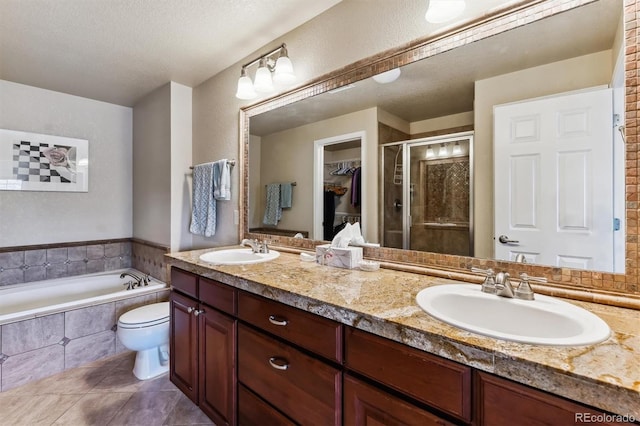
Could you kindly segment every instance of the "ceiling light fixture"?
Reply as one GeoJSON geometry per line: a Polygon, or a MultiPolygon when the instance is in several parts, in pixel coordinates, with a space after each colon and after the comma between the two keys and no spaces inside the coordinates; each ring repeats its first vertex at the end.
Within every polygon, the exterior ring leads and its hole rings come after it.
{"type": "Polygon", "coordinates": [[[451,20],[459,16],[464,10],[466,6],[465,0],[429,0],[429,3],[425,18],[429,23],[443,23],[451,20]]]}
{"type": "Polygon", "coordinates": [[[390,83],[394,81],[400,76],[401,72],[400,68],[395,68],[379,74],[374,75],[373,78],[377,83],[384,84],[390,83]]]}
{"type": "Polygon", "coordinates": [[[288,86],[295,82],[296,77],[293,71],[293,66],[291,61],[288,56],[288,52],[284,43],[275,49],[243,65],[241,69],[241,75],[238,81],[236,96],[239,99],[248,100],[256,98],[258,93],[265,94],[273,92],[276,88],[275,86],[284,87],[288,86]],[[258,68],[253,82],[247,74],[247,68],[258,63],[258,68]],[[276,54],[279,54],[276,61],[274,58],[276,54]]]}

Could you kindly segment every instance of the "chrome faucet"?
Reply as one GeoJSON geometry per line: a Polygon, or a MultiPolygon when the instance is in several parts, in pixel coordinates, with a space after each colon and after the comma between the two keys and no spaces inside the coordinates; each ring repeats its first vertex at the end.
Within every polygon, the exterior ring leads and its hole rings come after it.
{"type": "Polygon", "coordinates": [[[143,277],[139,277],[139,276],[130,272],[123,272],[120,276],[121,279],[124,279],[127,275],[135,280],[124,284],[127,285],[127,290],[132,289],[136,287],[147,286],[151,280],[149,274],[147,274],[143,277]]]}
{"type": "Polygon", "coordinates": [[[477,268],[472,266],[471,270],[472,272],[483,273],[485,274],[485,279],[481,287],[481,291],[487,293],[492,294],[496,294],[497,289],[496,288],[495,275],[494,270],[490,268],[486,269],[477,268]]]}
{"type": "Polygon", "coordinates": [[[529,283],[529,281],[533,281],[537,282],[546,283],[547,279],[543,277],[531,277],[524,273],[520,273],[521,281],[517,288],[514,292],[514,296],[519,299],[526,300],[534,300],[534,292],[529,283]]]}
{"type": "Polygon", "coordinates": [[[514,296],[513,288],[510,281],[510,275],[505,272],[500,272],[495,276],[496,288],[496,294],[502,297],[513,298],[514,296]]]}
{"type": "Polygon", "coordinates": [[[269,253],[269,248],[266,242],[261,242],[257,240],[243,239],[240,244],[242,246],[247,246],[251,247],[253,253],[269,253]]]}
{"type": "Polygon", "coordinates": [[[520,263],[527,263],[527,261],[525,255],[521,253],[518,253],[515,258],[515,262],[520,263]]]}

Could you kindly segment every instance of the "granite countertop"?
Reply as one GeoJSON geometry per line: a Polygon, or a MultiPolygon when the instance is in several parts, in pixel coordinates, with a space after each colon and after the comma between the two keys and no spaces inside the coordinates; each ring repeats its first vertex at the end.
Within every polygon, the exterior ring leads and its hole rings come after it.
{"type": "Polygon", "coordinates": [[[416,294],[426,287],[454,282],[448,279],[382,268],[375,272],[341,269],[300,261],[300,255],[282,252],[278,258],[268,262],[250,265],[212,265],[199,260],[200,255],[212,249],[167,254],[172,265],[227,284],[405,344],[445,358],[611,412],[640,418],[640,311],[586,302],[567,300],[596,314],[606,321],[612,331],[611,337],[602,343],[590,346],[568,347],[529,345],[490,338],[451,326],[432,317],[423,311],[415,301],[416,294]]]}

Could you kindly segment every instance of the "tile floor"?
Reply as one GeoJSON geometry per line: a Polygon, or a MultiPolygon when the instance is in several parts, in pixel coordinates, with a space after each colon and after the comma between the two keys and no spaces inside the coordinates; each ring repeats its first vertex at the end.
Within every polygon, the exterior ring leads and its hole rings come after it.
{"type": "Polygon", "coordinates": [[[32,383],[0,393],[0,426],[37,425],[107,425],[111,426],[120,425],[158,426],[163,425],[209,425],[213,424],[204,413],[178,390],[169,380],[168,374],[150,380],[138,381],[132,373],[133,364],[135,353],[128,352],[66,371],[32,383]]]}

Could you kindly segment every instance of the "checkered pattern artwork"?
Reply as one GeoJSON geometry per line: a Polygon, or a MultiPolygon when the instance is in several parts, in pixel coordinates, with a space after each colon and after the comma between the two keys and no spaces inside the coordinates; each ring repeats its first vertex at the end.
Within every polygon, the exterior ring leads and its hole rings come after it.
{"type": "MultiPolygon", "coordinates": [[[[63,155],[71,151],[71,146],[51,145],[43,143],[34,143],[27,141],[22,141],[18,144],[13,144],[13,172],[17,180],[36,182],[45,182],[70,183],[75,180],[75,173],[71,173],[67,174],[67,178],[63,176],[56,170],[55,159],[52,168],[51,153],[57,153],[63,155]]],[[[69,164],[63,158],[62,162],[69,164]]]]}
{"type": "Polygon", "coordinates": [[[0,190],[31,191],[88,192],[88,140],[66,137],[0,129],[0,190]]]}

